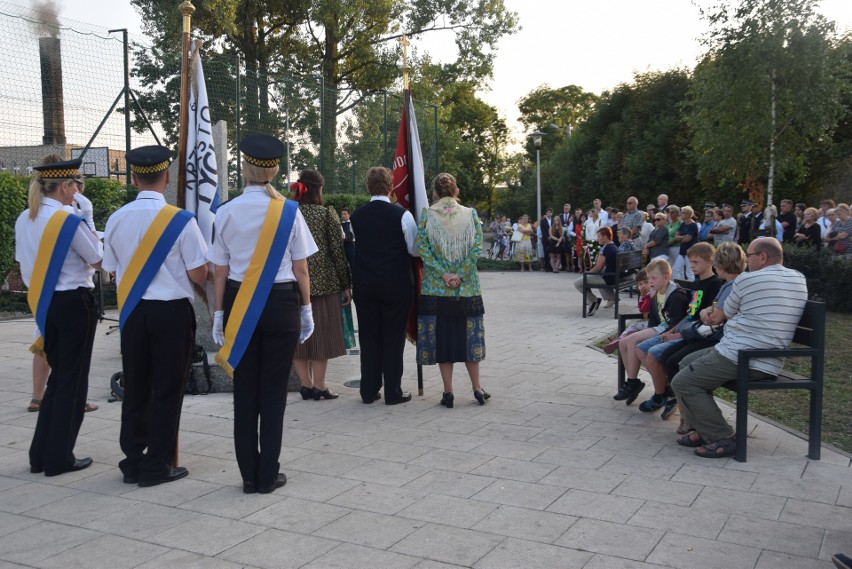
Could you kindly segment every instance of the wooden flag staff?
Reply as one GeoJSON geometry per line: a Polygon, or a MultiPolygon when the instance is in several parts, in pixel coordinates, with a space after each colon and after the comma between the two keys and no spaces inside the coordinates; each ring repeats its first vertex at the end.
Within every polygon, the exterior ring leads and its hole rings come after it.
{"type": "Polygon", "coordinates": [[[190,0],[184,0],[178,8],[183,17],[180,103],[178,158],[178,172],[176,206],[180,208],[186,208],[186,170],[188,123],[189,65],[190,37],[191,33],[191,18],[196,9],[190,0]]]}

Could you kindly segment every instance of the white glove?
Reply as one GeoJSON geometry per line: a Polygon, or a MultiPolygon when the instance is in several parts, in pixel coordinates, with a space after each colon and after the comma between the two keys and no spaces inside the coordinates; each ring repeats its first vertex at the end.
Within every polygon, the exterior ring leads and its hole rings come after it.
{"type": "Polygon", "coordinates": [[[91,201],[79,192],[76,192],[73,197],[75,208],[79,211],[79,215],[83,217],[91,231],[95,231],[95,225],[93,219],[93,205],[91,201]]]}
{"type": "Polygon", "coordinates": [[[219,310],[214,312],[213,316],[212,337],[214,342],[219,346],[223,346],[225,342],[224,329],[224,310],[219,310]]]}
{"type": "Polygon", "coordinates": [[[304,343],[312,334],[314,330],[314,324],[311,304],[300,306],[301,330],[299,341],[300,343],[304,343]]]}

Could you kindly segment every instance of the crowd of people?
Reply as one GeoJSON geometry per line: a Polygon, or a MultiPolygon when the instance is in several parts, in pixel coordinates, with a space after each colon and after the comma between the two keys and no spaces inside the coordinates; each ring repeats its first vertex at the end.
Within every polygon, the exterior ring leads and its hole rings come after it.
{"type": "MultiPolygon", "coordinates": [[[[453,367],[463,362],[471,383],[472,399],[483,406],[491,396],[480,383],[479,364],[485,357],[484,310],[476,264],[482,249],[482,226],[475,209],[461,205],[455,177],[443,172],[433,182],[433,204],[422,209],[419,225],[410,211],[393,204],[393,175],[386,167],[371,167],[365,178],[371,202],[341,217],[323,201],[324,178],[317,170],[303,169],[287,200],[269,183],[277,176],[285,145],[271,135],[253,134],[241,141],[243,193],[218,207],[212,243],[206,243],[192,214],[166,203],[171,151],[159,145],[133,149],[126,156],[138,197],[111,215],[101,239],[88,216],[71,206],[82,201],[81,159],[63,161],[54,156],[35,169],[29,192],[29,206],[16,221],[16,253],[38,328],[32,351],[45,359],[46,388],[37,408],[39,415],[29,454],[30,471],[54,476],[90,467],[93,459],[76,457],[74,450],[83,419],[97,314],[92,293],[95,270],[112,272],[117,282],[124,390],[119,441],[124,457],[118,465],[125,483],[149,487],[181,479],[189,472],[177,463],[177,442],[182,403],[196,340],[193,286],[214,285],[212,338],[221,347],[215,359],[234,381],[234,445],[244,493],[269,493],[287,483],[279,462],[290,367],[296,367],[302,399],[316,401],[339,398],[326,384],[327,360],[346,354],[342,313],[353,300],[359,317],[361,398],[365,405],[383,399],[387,406],[412,400],[401,388],[406,330],[415,293],[420,296],[415,330],[418,364],[438,366],[443,383],[442,406],[454,407],[453,367]],[[422,286],[418,292],[411,259],[422,258],[422,286]]],[[[532,263],[531,225],[520,224],[527,243],[528,263],[532,263]]]]}
{"type": "Polygon", "coordinates": [[[587,272],[593,267],[600,248],[596,233],[602,226],[611,227],[613,234],[612,242],[622,251],[634,248],[642,250],[648,261],[658,258],[668,258],[677,278],[692,278],[686,253],[694,243],[705,242],[716,245],[730,241],[745,245],[757,236],[773,236],[780,242],[818,250],[825,249],[852,259],[852,215],[849,204],[837,204],[831,199],[822,200],[818,208],[784,199],[779,203],[780,211],[774,204],[765,208],[749,200],[742,200],[737,216],[733,205],[706,203],[700,210],[689,205],[681,207],[669,203],[668,196],[662,193],[653,204],[640,211],[636,197],[629,197],[623,212],[614,207],[602,208],[601,199],[595,199],[591,209],[573,209],[570,203],[564,204],[560,215],[548,208],[540,220],[530,225],[529,215],[523,214],[516,224],[506,217],[498,216],[488,225],[492,244],[488,254],[495,259],[512,259],[522,263],[522,269],[527,268],[532,260],[526,247],[517,244],[529,239],[532,251],[537,253],[541,271],[552,272],[564,271],[587,272]]]}
{"type": "MultiPolygon", "coordinates": [[[[749,200],[742,200],[739,213],[735,216],[733,204],[705,203],[702,209],[671,204],[666,194],[659,194],[656,205],[651,204],[641,211],[637,197],[630,196],[623,211],[613,207],[602,208],[601,199],[595,199],[592,208],[585,211],[565,202],[560,215],[548,207],[541,219],[533,224],[525,213],[514,225],[509,218],[498,216],[488,225],[492,244],[488,251],[490,258],[518,261],[522,270],[532,270],[532,262],[538,258],[540,271],[555,273],[561,272],[614,272],[615,253],[633,250],[642,250],[644,263],[659,259],[667,260],[672,270],[672,279],[691,280],[696,277],[688,257],[690,249],[701,242],[717,246],[730,241],[744,247],[755,238],[764,236],[773,237],[780,243],[812,249],[852,260],[852,212],[849,205],[825,198],[816,209],[788,199],[781,199],[780,210],[773,204],[765,208],[749,200]],[[610,258],[602,263],[598,261],[604,247],[599,231],[608,227],[611,233],[607,241],[612,244],[603,254],[610,258]]],[[[605,309],[614,305],[610,291],[600,288],[603,299],[587,291],[588,314],[593,315],[606,299],[605,309]]]]}

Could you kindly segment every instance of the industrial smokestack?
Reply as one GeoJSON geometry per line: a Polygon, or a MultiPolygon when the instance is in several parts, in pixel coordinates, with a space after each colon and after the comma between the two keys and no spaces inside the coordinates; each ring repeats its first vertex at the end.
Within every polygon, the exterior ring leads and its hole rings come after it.
{"type": "Polygon", "coordinates": [[[58,16],[59,8],[54,0],[33,1],[33,9],[38,13],[38,21],[33,22],[34,31],[39,38],[39,46],[42,86],[44,129],[43,144],[48,145],[62,145],[66,144],[64,117],[64,102],[61,57],[61,46],[59,38],[60,24],[58,16]]]}
{"type": "Polygon", "coordinates": [[[44,128],[43,145],[62,145],[66,143],[64,116],[64,102],[61,57],[61,45],[59,37],[40,37],[39,42],[39,48],[41,68],[44,128]]]}

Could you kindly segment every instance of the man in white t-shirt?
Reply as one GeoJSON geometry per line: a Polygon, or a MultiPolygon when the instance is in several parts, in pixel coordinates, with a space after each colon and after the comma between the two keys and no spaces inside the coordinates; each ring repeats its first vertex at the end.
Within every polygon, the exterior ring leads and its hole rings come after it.
{"type": "MultiPolygon", "coordinates": [[[[733,430],[724,417],[713,397],[713,390],[737,378],[738,352],[745,349],[783,349],[789,347],[807,301],[808,293],[805,277],[801,273],[783,266],[783,251],[780,243],[774,238],[759,238],[751,241],[746,254],[749,271],[737,277],[723,307],[714,306],[701,311],[700,316],[705,325],[725,325],[724,336],[716,346],[689,355],[681,361],[679,373],[673,378],[671,386],[682,408],[685,425],[693,430],[677,441],[681,445],[695,448],[695,455],[710,458],[732,457],[736,449],[733,430]]],[[[768,379],[776,376],[783,366],[783,358],[759,358],[750,361],[750,376],[755,379],[768,379]]]]}

